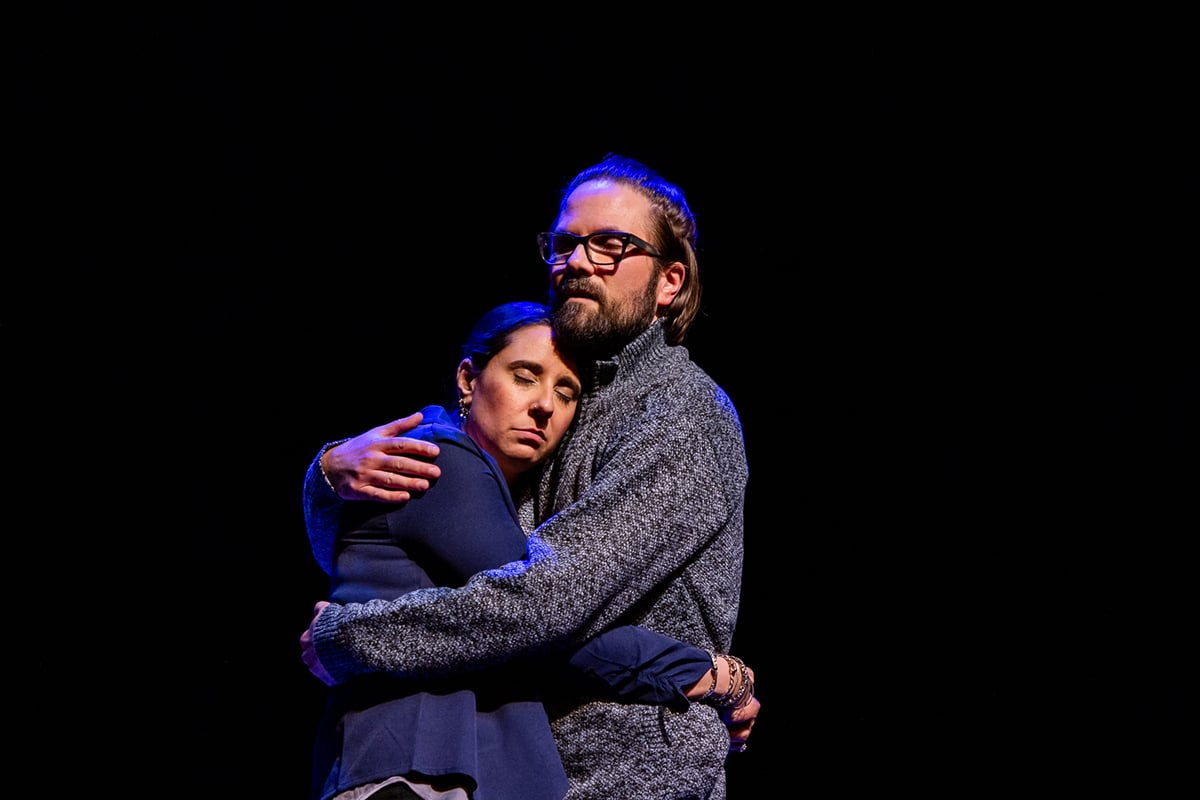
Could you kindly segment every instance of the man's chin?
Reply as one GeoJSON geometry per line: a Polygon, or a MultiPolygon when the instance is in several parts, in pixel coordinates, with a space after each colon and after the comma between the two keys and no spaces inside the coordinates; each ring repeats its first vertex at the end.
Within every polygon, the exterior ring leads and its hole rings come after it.
{"type": "Polygon", "coordinates": [[[553,327],[561,340],[575,347],[590,350],[605,336],[604,316],[599,301],[584,297],[576,298],[572,297],[565,300],[554,316],[553,327]]]}
{"type": "Polygon", "coordinates": [[[571,297],[564,300],[559,310],[560,314],[559,321],[581,321],[594,319],[599,312],[599,301],[588,297],[571,297]]]}

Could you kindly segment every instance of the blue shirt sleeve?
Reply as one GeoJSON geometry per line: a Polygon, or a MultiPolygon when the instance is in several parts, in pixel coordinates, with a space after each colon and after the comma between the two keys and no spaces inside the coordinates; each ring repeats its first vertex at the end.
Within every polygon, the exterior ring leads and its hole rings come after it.
{"type": "Polygon", "coordinates": [[[623,702],[665,705],[676,710],[684,710],[690,704],[684,692],[712,668],[712,661],[709,652],[639,626],[625,625],[601,633],[574,652],[568,663],[587,683],[603,690],[607,698],[623,702]]]}

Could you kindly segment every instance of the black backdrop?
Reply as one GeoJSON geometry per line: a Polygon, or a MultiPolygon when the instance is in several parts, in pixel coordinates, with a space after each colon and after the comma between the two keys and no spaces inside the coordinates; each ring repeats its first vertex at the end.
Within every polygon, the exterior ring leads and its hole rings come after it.
{"type": "MultiPolygon", "coordinates": [[[[79,566],[93,599],[61,657],[38,645],[29,671],[56,678],[47,702],[87,721],[86,752],[105,752],[105,781],[136,788],[141,764],[170,767],[186,784],[219,796],[302,797],[321,688],[301,666],[296,641],[325,582],[308,554],[300,508],[301,476],[318,445],[408,413],[441,395],[467,324],[495,302],[545,294],[533,235],[551,222],[562,183],[609,150],[640,158],[683,186],[700,223],[706,306],[687,346],[739,407],[750,461],[745,582],[735,649],[757,670],[764,711],[748,752],[729,759],[732,799],[788,784],[823,797],[894,788],[973,795],[1034,780],[1155,783],[1181,768],[1180,731],[1195,722],[1183,700],[1185,541],[1196,534],[1194,303],[1196,191],[1194,57],[1155,35],[986,37],[970,26],[949,37],[813,21],[801,30],[758,19],[696,21],[692,30],[622,23],[597,27],[520,21],[507,32],[420,27],[402,10],[302,11],[265,3],[144,14],[72,8],[15,45],[21,196],[15,228],[30,235],[6,321],[32,424],[14,432],[56,466],[39,522],[61,507],[61,471],[101,493],[79,515],[86,529],[62,557],[34,535],[31,547],[58,570],[79,566]]],[[[55,713],[28,723],[57,733],[55,713]]],[[[51,594],[73,597],[65,578],[51,594]]]]}

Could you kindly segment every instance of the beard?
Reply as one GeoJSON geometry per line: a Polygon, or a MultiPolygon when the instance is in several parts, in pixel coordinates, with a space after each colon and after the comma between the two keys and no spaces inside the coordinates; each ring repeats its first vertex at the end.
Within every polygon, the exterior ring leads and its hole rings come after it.
{"type": "Polygon", "coordinates": [[[582,360],[594,360],[612,357],[626,345],[647,329],[654,320],[656,308],[656,276],[652,275],[641,294],[631,296],[621,301],[615,301],[605,291],[603,284],[596,285],[583,278],[565,278],[554,291],[553,306],[553,327],[558,341],[582,360]],[[572,290],[584,293],[597,305],[566,301],[566,293],[572,290]]]}

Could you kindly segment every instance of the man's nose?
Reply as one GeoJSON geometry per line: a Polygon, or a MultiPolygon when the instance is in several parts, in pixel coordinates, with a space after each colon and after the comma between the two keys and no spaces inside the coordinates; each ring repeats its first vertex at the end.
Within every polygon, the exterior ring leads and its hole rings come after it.
{"type": "Polygon", "coordinates": [[[579,242],[574,249],[568,258],[565,265],[566,269],[574,273],[591,273],[596,271],[586,251],[586,247],[583,242],[579,242]]]}

